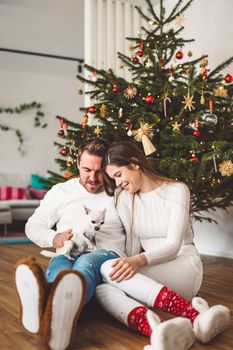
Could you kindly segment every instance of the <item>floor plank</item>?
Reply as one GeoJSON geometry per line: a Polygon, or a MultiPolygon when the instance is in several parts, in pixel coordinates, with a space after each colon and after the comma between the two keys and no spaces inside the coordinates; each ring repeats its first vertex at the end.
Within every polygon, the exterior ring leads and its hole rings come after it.
{"type": "MultiPolygon", "coordinates": [[[[17,261],[30,255],[34,255],[45,270],[48,261],[46,258],[39,255],[40,249],[32,244],[18,245],[0,245],[1,266],[0,281],[0,350],[7,350],[17,349],[28,350],[44,350],[44,348],[40,343],[39,336],[31,334],[25,331],[20,322],[18,316],[18,302],[13,280],[13,269],[14,265],[17,261]]],[[[145,337],[135,333],[103,311],[97,303],[91,302],[83,311],[78,323],[77,332],[77,339],[72,350],[132,350],[142,350],[144,345],[148,344],[149,340],[145,337]]],[[[211,305],[221,303],[233,310],[233,259],[209,257],[203,257],[204,269],[204,279],[202,287],[200,291],[200,295],[206,298],[211,305]]],[[[231,327],[206,346],[196,342],[191,349],[196,350],[233,350],[233,334],[232,329],[233,321],[231,315],[231,327]]],[[[159,313],[166,319],[170,318],[169,314],[159,313]]]]}

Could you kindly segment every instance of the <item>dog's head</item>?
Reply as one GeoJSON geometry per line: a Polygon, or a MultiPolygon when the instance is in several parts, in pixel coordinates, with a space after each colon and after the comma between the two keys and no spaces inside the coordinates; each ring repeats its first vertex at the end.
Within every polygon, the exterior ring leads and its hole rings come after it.
{"type": "Polygon", "coordinates": [[[104,223],[105,219],[106,209],[102,210],[94,210],[90,209],[85,206],[84,205],[84,209],[87,216],[89,222],[89,226],[95,231],[101,230],[100,229],[101,227],[104,223]]]}

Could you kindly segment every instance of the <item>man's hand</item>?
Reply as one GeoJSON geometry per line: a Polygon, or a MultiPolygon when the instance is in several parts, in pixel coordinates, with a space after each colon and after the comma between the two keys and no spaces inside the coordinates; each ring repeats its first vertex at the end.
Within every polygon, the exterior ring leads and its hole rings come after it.
{"type": "Polygon", "coordinates": [[[56,234],[53,240],[53,247],[57,248],[61,248],[64,244],[64,241],[69,240],[71,239],[73,235],[72,230],[73,229],[69,229],[65,231],[60,233],[56,234]]]}
{"type": "Polygon", "coordinates": [[[148,264],[147,260],[144,254],[141,254],[130,257],[119,258],[114,261],[112,265],[113,268],[109,276],[112,281],[121,282],[121,281],[130,279],[133,275],[137,273],[140,268],[141,267],[148,264]]]}

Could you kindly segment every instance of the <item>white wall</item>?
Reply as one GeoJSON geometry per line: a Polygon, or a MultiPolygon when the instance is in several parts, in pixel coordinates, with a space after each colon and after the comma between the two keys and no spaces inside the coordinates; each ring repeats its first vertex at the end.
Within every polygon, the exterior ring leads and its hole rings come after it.
{"type": "MultiPolygon", "coordinates": [[[[37,173],[45,176],[48,169],[58,171],[59,169],[53,159],[59,156],[57,150],[53,145],[53,141],[60,141],[56,134],[59,128],[58,122],[55,118],[56,115],[63,115],[74,121],[81,121],[81,115],[79,107],[83,105],[83,96],[76,95],[80,83],[76,80],[77,70],[76,62],[39,57],[0,52],[0,84],[1,88],[0,101],[0,107],[15,107],[23,103],[29,103],[35,101],[42,103],[48,128],[42,129],[33,127],[33,110],[19,115],[0,114],[0,121],[21,129],[24,135],[26,155],[22,157],[17,151],[18,141],[13,132],[0,132],[0,172],[37,173]]],[[[84,59],[84,35],[83,0],[70,0],[65,2],[61,0],[42,0],[38,1],[24,0],[10,0],[6,2],[0,2],[0,47],[80,58],[84,59]]]]}
{"type": "MultiPolygon", "coordinates": [[[[233,47],[232,34],[233,34],[231,17],[233,12],[233,0],[227,0],[218,1],[208,0],[194,0],[192,4],[186,12],[185,15],[185,24],[183,33],[184,38],[189,39],[195,39],[195,43],[187,43],[184,52],[186,55],[190,48],[194,55],[191,59],[199,57],[204,54],[209,54],[209,64],[208,68],[213,69],[219,64],[223,62],[225,59],[230,58],[233,54],[233,47]]],[[[164,3],[171,8],[178,1],[174,0],[168,0],[164,3]]],[[[233,75],[233,63],[231,66],[225,69],[225,72],[231,72],[233,75]]]]}

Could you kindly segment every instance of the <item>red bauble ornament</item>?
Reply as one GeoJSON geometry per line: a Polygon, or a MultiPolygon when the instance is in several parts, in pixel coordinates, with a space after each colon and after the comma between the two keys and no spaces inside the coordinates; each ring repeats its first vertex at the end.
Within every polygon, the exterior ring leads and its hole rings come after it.
{"type": "Polygon", "coordinates": [[[194,162],[198,162],[198,158],[197,158],[195,153],[192,153],[192,154],[189,160],[191,160],[189,161],[196,163],[194,162]]]}
{"type": "Polygon", "coordinates": [[[200,134],[199,130],[194,130],[193,134],[195,137],[199,137],[200,135],[200,134]]]}
{"type": "Polygon", "coordinates": [[[144,42],[140,41],[139,48],[141,51],[143,48],[143,43],[144,42]]]}
{"type": "Polygon", "coordinates": [[[154,98],[152,95],[149,95],[145,97],[144,101],[147,103],[153,103],[155,99],[154,98]]]}
{"type": "Polygon", "coordinates": [[[64,129],[60,129],[58,132],[59,137],[60,136],[64,136],[65,132],[64,129]]]}
{"type": "Polygon", "coordinates": [[[96,107],[93,105],[89,107],[88,111],[93,114],[96,112],[96,107]]]}
{"type": "Polygon", "coordinates": [[[182,51],[179,51],[177,52],[175,57],[178,59],[182,59],[184,55],[182,51]]]}
{"type": "Polygon", "coordinates": [[[141,57],[143,56],[143,52],[141,50],[136,53],[139,57],[141,57]]]}
{"type": "Polygon", "coordinates": [[[133,56],[132,59],[133,62],[136,63],[139,61],[137,57],[135,56],[133,56]]]}
{"type": "Polygon", "coordinates": [[[118,86],[115,84],[114,83],[112,91],[116,93],[117,91],[118,93],[118,86]]]}
{"type": "Polygon", "coordinates": [[[233,80],[233,76],[231,74],[227,74],[224,79],[225,79],[226,83],[231,83],[233,80]]]}
{"type": "Polygon", "coordinates": [[[69,151],[67,147],[63,147],[60,151],[59,153],[63,156],[67,156],[69,152],[69,151]]]}

